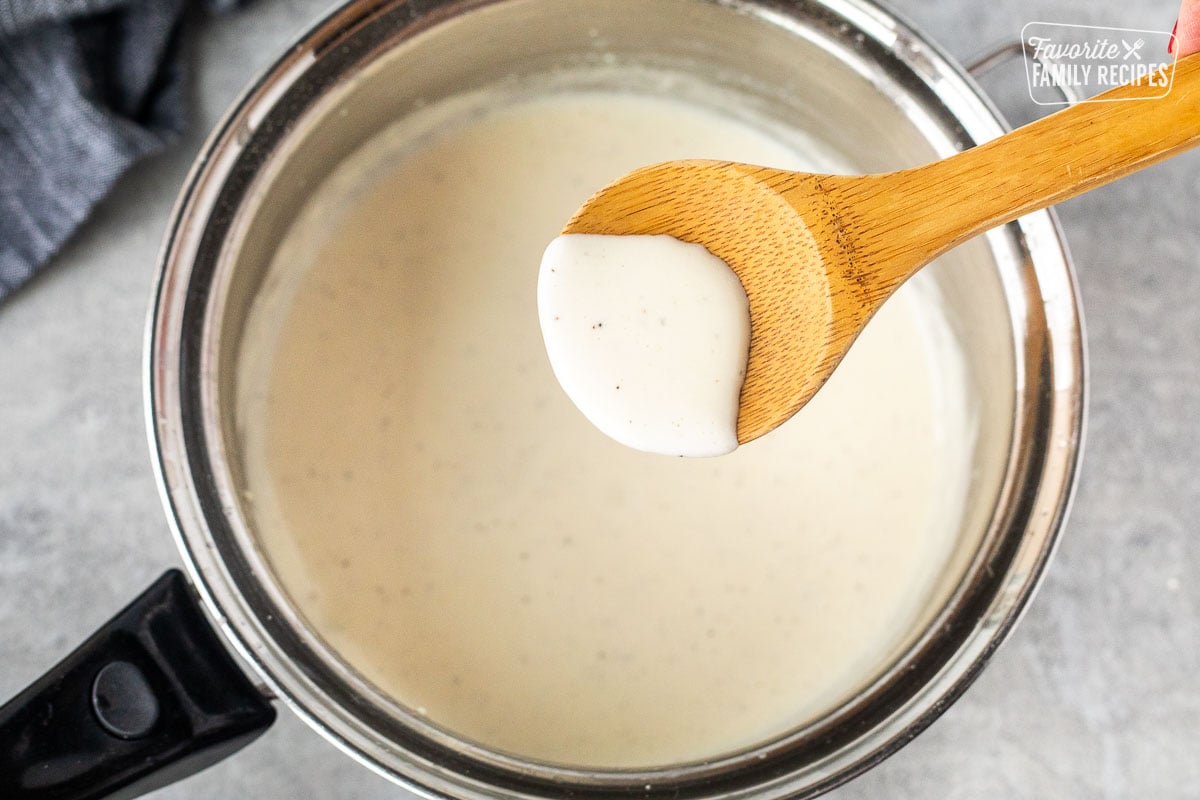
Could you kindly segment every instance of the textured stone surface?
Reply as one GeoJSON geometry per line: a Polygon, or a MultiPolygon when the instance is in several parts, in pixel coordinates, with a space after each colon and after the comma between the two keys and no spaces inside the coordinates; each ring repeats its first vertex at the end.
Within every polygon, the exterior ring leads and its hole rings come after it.
{"type": "MultiPolygon", "coordinates": [[[[1200,589],[1200,326],[1200,154],[1194,152],[1063,205],[1059,213],[1078,268],[1087,313],[1092,385],[1088,447],[1072,519],[1045,585],[1015,634],[972,689],[923,735],[884,764],[830,795],[840,799],[893,797],[962,799],[1195,797],[1200,778],[1200,589]]],[[[199,66],[197,121],[185,143],[128,175],[52,267],[0,308],[0,698],[9,696],[66,652],[164,568],[178,563],[159,505],[146,448],[141,403],[143,321],[159,241],[176,192],[205,132],[246,82],[329,4],[324,0],[260,0],[244,13],[205,23],[194,49],[199,66]]],[[[285,710],[279,724],[241,755],[154,796],[169,799],[254,797],[265,800],[329,795],[348,800],[407,796],[339,752],[285,710]]],[[[1169,0],[1133,4],[1106,0],[903,1],[898,8],[961,60],[1014,36],[1031,19],[1169,30],[1177,7],[1169,0]]],[[[1032,112],[1018,67],[987,80],[1013,119],[1028,119],[1032,112]]]]}

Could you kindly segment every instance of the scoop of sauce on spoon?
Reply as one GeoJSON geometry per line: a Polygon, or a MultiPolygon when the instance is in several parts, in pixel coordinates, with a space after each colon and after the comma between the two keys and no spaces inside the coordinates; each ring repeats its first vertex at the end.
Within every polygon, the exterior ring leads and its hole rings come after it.
{"type": "MultiPolygon", "coordinates": [[[[674,161],[635,170],[594,195],[580,208],[548,252],[540,279],[567,269],[592,272],[594,285],[608,285],[612,256],[584,257],[588,253],[621,252],[623,291],[626,311],[639,308],[638,291],[694,293],[708,279],[672,268],[669,278],[658,274],[662,261],[647,244],[662,235],[702,247],[741,281],[749,306],[750,339],[733,432],[736,445],[751,441],[785,422],[822,387],[868,321],[901,284],[937,256],[980,233],[1148,166],[1200,143],[1200,53],[1178,61],[1169,95],[1143,100],[1144,87],[1126,85],[1062,111],[952,157],[917,168],[868,176],[815,175],[723,161],[674,161]],[[612,249],[571,243],[582,233],[591,241],[629,238],[634,243],[612,249]]],[[[629,327],[631,338],[601,355],[597,347],[618,337],[566,338],[570,326],[547,325],[546,309],[559,307],[556,291],[538,289],[543,331],[556,373],[574,402],[607,434],[633,447],[670,454],[715,455],[725,451],[699,433],[728,425],[726,409],[695,388],[706,381],[696,370],[709,329],[698,305],[678,341],[694,335],[703,341],[648,357],[658,346],[629,327]],[[648,403],[616,405],[605,399],[615,369],[636,369],[643,379],[656,378],[660,388],[639,387],[648,403]],[[707,424],[678,425],[676,437],[667,426],[708,413],[714,411],[707,424]]],[[[731,298],[713,324],[737,316],[731,298]]],[[[714,357],[718,380],[737,376],[714,357]]],[[[728,344],[741,340],[734,326],[728,344]]]]}
{"type": "Polygon", "coordinates": [[[543,256],[538,287],[539,316],[551,365],[566,394],[601,431],[621,443],[638,450],[682,456],[716,456],[736,449],[739,399],[745,373],[750,335],[749,303],[738,277],[726,264],[703,247],[668,236],[563,235],[553,240],[543,256]]]}

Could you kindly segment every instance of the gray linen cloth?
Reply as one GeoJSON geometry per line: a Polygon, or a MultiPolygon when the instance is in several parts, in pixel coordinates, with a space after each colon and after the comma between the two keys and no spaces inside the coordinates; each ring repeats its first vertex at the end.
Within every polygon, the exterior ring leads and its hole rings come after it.
{"type": "MultiPolygon", "coordinates": [[[[0,300],[13,291],[51,258],[130,164],[165,147],[181,133],[187,117],[179,38],[188,0],[0,0],[0,300]]],[[[211,9],[224,10],[238,5],[241,0],[204,0],[211,9]]]]}

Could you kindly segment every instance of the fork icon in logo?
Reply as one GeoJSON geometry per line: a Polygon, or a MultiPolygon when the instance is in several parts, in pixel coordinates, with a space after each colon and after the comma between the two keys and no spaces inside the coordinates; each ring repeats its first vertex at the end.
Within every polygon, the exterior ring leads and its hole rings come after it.
{"type": "Polygon", "coordinates": [[[1144,39],[1138,38],[1132,45],[1122,38],[1121,43],[1125,48],[1123,59],[1127,61],[1132,56],[1141,62],[1142,58],[1139,51],[1145,43],[1144,39]]]}

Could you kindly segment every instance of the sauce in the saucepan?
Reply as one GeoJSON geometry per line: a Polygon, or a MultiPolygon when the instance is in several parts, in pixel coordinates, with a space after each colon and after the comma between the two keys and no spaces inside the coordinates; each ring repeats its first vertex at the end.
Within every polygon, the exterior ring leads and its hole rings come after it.
{"type": "Polygon", "coordinates": [[[827,710],[879,672],[927,618],[956,540],[971,467],[970,403],[961,360],[932,285],[917,278],[881,310],[827,386],[785,427],[720,459],[677,459],[634,452],[596,431],[563,394],[547,362],[535,308],[538,262],[545,245],[592,190],[643,164],[685,157],[740,160],[814,171],[837,169],[837,162],[771,135],[757,125],[686,102],[632,93],[579,90],[516,100],[489,112],[420,113],[364,147],[319,188],[281,247],[249,322],[240,364],[237,416],[247,507],[270,563],[303,615],[346,662],[414,712],[490,747],[575,766],[640,767],[711,757],[773,737],[827,710]]]}

